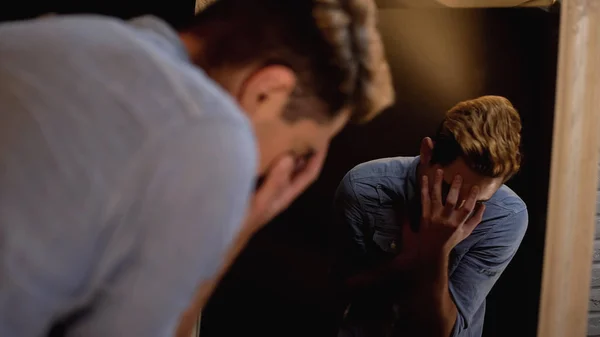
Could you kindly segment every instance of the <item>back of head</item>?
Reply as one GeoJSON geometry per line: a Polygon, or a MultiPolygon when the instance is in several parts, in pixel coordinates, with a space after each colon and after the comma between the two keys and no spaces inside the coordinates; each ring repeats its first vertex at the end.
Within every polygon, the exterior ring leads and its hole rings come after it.
{"type": "Polygon", "coordinates": [[[183,29],[204,41],[202,55],[194,61],[209,73],[214,70],[250,66],[282,65],[291,69],[297,76],[297,87],[292,96],[312,99],[292,99],[286,113],[288,117],[292,119],[308,115],[312,117],[333,117],[344,108],[352,108],[352,119],[360,122],[369,120],[394,101],[394,94],[389,67],[385,59],[381,40],[376,27],[376,8],[372,0],[218,0],[198,14],[194,22],[183,29]],[[315,105],[324,107],[316,112],[315,105]]]}
{"type": "Polygon", "coordinates": [[[447,112],[446,116],[435,137],[432,161],[443,166],[449,164],[461,156],[470,168],[481,175],[494,178],[501,177],[507,180],[519,171],[521,159],[520,145],[521,139],[521,122],[519,114],[508,99],[498,96],[485,96],[459,103],[447,112]]]}

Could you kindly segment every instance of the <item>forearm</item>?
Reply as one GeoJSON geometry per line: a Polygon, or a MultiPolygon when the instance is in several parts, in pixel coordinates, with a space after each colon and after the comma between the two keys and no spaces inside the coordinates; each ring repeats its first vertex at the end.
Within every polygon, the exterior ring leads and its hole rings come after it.
{"type": "Polygon", "coordinates": [[[175,337],[188,337],[190,336],[203,308],[218,285],[237,257],[241,252],[255,232],[244,227],[237,235],[235,239],[229,248],[223,264],[214,278],[208,280],[201,284],[190,305],[180,318],[180,320],[175,337]]]}
{"type": "Polygon", "coordinates": [[[194,328],[196,325],[201,313],[202,308],[205,304],[218,283],[216,278],[201,285],[191,304],[188,308],[182,315],[180,318],[179,324],[176,332],[175,337],[190,337],[194,328]]]}
{"type": "Polygon", "coordinates": [[[411,305],[412,309],[411,318],[405,322],[408,330],[419,335],[435,337],[450,337],[457,319],[458,311],[449,291],[448,262],[448,254],[443,254],[432,263],[427,263],[419,272],[411,305]]]}
{"type": "Polygon", "coordinates": [[[381,264],[376,267],[369,270],[358,273],[346,279],[344,285],[346,291],[352,294],[360,293],[364,291],[372,292],[374,288],[377,289],[384,289],[387,285],[391,285],[395,288],[401,288],[401,284],[405,281],[404,274],[410,270],[412,266],[407,258],[398,255],[394,260],[381,264]]]}
{"type": "Polygon", "coordinates": [[[449,291],[448,282],[447,267],[443,279],[439,279],[439,283],[433,285],[431,289],[431,294],[423,303],[424,307],[419,311],[421,314],[420,320],[424,326],[430,327],[432,331],[426,336],[438,337],[450,337],[457,320],[458,311],[449,291]],[[428,306],[427,302],[431,303],[428,306]]]}
{"type": "Polygon", "coordinates": [[[390,270],[389,265],[386,264],[371,270],[361,272],[350,277],[345,280],[344,286],[347,292],[352,293],[360,292],[364,290],[385,282],[391,274],[390,270]]]}

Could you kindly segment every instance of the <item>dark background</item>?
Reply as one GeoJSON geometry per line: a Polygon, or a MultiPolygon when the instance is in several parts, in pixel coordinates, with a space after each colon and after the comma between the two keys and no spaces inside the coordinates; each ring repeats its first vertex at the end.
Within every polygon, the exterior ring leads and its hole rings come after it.
{"type": "MultiPolygon", "coordinates": [[[[346,171],[361,162],[381,157],[417,154],[420,140],[433,134],[445,111],[459,101],[487,94],[503,95],[510,99],[520,112],[523,120],[523,143],[525,158],[522,172],[508,183],[528,204],[530,217],[529,229],[520,250],[488,298],[485,336],[535,336],[540,291],[554,103],[559,21],[558,14],[535,9],[449,10],[411,10],[385,9],[381,12],[381,29],[395,79],[398,103],[367,126],[346,128],[334,141],[321,177],[292,207],[256,236],[237,261],[212,298],[203,315],[201,337],[243,336],[334,336],[339,315],[335,299],[336,290],[329,287],[328,276],[336,233],[330,219],[333,192],[346,171]]],[[[71,13],[102,13],[126,18],[145,13],[153,13],[176,25],[192,17],[195,1],[128,1],[108,0],[78,1],[27,1],[27,10],[0,6],[0,20],[29,18],[48,12],[71,13]]]]}
{"type": "Polygon", "coordinates": [[[21,3],[17,3],[9,1],[2,1],[0,4],[0,21],[23,19],[35,17],[47,13],[52,12],[65,14],[70,13],[91,13],[109,15],[125,18],[136,16],[143,14],[154,14],[172,23],[177,23],[187,19],[193,16],[195,7],[195,0],[101,0],[28,0],[21,3]]]}

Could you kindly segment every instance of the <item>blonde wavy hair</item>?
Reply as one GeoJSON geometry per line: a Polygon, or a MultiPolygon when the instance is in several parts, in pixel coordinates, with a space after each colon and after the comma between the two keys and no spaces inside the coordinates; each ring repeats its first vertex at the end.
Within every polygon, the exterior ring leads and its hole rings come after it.
{"type": "Polygon", "coordinates": [[[470,168],[482,175],[492,177],[503,177],[506,181],[519,171],[521,163],[521,120],[517,111],[509,100],[500,96],[485,96],[459,103],[448,111],[435,137],[432,161],[443,166],[451,163],[459,157],[463,158],[470,168]]]}
{"type": "MultiPolygon", "coordinates": [[[[373,0],[199,0],[197,20],[185,29],[201,37],[206,43],[205,47],[206,55],[196,62],[206,69],[228,66],[237,66],[259,61],[263,64],[280,64],[290,67],[298,78],[298,87],[294,95],[299,98],[317,98],[326,111],[325,117],[335,115],[345,108],[351,108],[353,120],[357,122],[369,121],[394,102],[394,91],[389,66],[385,58],[383,45],[377,27],[377,9],[373,0]]],[[[317,118],[314,100],[297,99],[290,103],[288,118],[311,116],[317,118]]]]}

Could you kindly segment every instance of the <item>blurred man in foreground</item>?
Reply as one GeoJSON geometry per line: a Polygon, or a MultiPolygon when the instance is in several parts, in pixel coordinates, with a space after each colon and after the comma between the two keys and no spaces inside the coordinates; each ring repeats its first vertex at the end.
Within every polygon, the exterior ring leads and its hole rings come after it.
{"type": "Polygon", "coordinates": [[[208,296],[216,279],[253,233],[289,205],[318,176],[330,139],[350,120],[367,121],[393,102],[390,76],[376,28],[375,8],[370,0],[339,1],[221,0],[198,16],[194,22],[178,31],[155,17],[143,17],[128,22],[100,16],[57,16],[0,25],[0,257],[0,336],[42,336],[53,330],[54,335],[81,336],[168,336],[174,333],[180,316],[200,286],[201,300],[208,296]]]}
{"type": "Polygon", "coordinates": [[[420,157],[402,157],[382,159],[362,164],[351,170],[341,182],[336,195],[336,215],[345,232],[338,271],[348,295],[349,304],[339,336],[372,336],[481,337],[483,328],[486,297],[515,254],[527,228],[528,218],[526,204],[504,184],[520,169],[520,117],[510,102],[503,97],[487,96],[460,103],[448,111],[442,125],[433,139],[426,138],[421,142],[420,157]]]}

